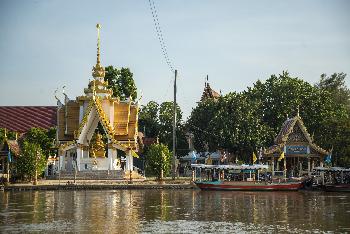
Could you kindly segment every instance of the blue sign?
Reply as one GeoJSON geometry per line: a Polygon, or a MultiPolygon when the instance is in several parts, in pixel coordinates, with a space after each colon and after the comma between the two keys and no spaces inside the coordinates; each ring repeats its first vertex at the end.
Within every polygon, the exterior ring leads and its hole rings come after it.
{"type": "Polygon", "coordinates": [[[308,146],[286,146],[286,154],[308,154],[308,146]]]}

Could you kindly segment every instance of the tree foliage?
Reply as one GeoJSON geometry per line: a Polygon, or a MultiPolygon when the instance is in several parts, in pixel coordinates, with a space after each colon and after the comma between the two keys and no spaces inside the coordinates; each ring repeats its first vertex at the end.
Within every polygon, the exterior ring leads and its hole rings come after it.
{"type": "Polygon", "coordinates": [[[147,159],[146,163],[147,173],[150,174],[154,175],[161,179],[162,172],[163,170],[163,175],[166,176],[169,174],[171,166],[171,153],[166,145],[162,144],[152,144],[149,148],[147,152],[147,159]]]}
{"type": "Polygon", "coordinates": [[[33,143],[28,141],[24,141],[23,146],[23,150],[22,155],[17,158],[16,165],[17,173],[22,176],[28,178],[33,178],[35,175],[36,170],[39,176],[45,169],[46,165],[46,158],[39,144],[33,143]]]}
{"type": "Polygon", "coordinates": [[[113,96],[118,98],[119,96],[120,100],[125,100],[130,97],[134,100],[137,98],[137,89],[133,78],[133,74],[130,70],[129,68],[123,68],[119,69],[115,68],[112,66],[107,66],[105,69],[105,75],[104,80],[108,82],[108,88],[111,88],[113,91],[113,96]]]}
{"type": "MultiPolygon", "coordinates": [[[[15,132],[6,130],[7,132],[6,134],[8,139],[12,140],[16,139],[16,134],[15,132]]],[[[0,128],[0,144],[4,141],[5,135],[5,130],[4,128],[0,128]]]]}
{"type": "MultiPolygon", "coordinates": [[[[160,142],[168,146],[168,148],[172,148],[173,130],[173,102],[164,102],[160,105],[154,101],[151,101],[145,105],[141,107],[139,117],[139,129],[145,132],[146,137],[154,138],[158,137],[160,142]]],[[[183,155],[187,154],[188,150],[187,142],[185,136],[186,130],[182,121],[182,112],[178,104],[176,107],[177,119],[176,123],[177,129],[176,133],[177,139],[176,145],[177,155],[183,155]]]]}
{"type": "Polygon", "coordinates": [[[158,136],[159,132],[160,125],[159,120],[159,104],[154,101],[149,101],[146,106],[141,106],[139,114],[139,127],[140,131],[143,131],[146,137],[150,137],[154,138],[158,136]]]}
{"type": "Polygon", "coordinates": [[[47,130],[39,128],[31,128],[25,135],[25,140],[29,143],[35,144],[39,145],[44,155],[47,157],[49,156],[52,149],[54,145],[54,141],[56,136],[56,130],[57,129],[53,128],[47,130]]]}

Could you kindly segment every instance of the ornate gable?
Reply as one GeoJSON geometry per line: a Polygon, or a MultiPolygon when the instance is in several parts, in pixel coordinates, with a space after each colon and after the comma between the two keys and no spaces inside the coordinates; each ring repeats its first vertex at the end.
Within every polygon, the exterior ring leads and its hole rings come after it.
{"type": "Polygon", "coordinates": [[[301,129],[299,125],[300,124],[295,124],[292,129],[292,130],[287,139],[287,142],[308,142],[308,139],[306,138],[304,133],[301,129]]]}
{"type": "Polygon", "coordinates": [[[287,119],[283,124],[279,133],[274,140],[275,144],[264,151],[264,154],[269,154],[277,152],[281,152],[283,151],[283,147],[288,143],[297,142],[304,142],[309,144],[311,150],[314,150],[311,152],[317,152],[324,155],[329,154],[329,152],[316,145],[313,141],[304,124],[299,114],[293,118],[287,119]]]}

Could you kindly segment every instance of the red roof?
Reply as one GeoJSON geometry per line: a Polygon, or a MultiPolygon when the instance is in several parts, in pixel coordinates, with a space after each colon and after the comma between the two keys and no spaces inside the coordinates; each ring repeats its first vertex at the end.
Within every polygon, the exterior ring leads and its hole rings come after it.
{"type": "Polygon", "coordinates": [[[34,127],[46,129],[56,126],[57,122],[57,106],[0,106],[0,128],[5,128],[11,131],[22,132],[27,132],[30,128],[34,127]]]}

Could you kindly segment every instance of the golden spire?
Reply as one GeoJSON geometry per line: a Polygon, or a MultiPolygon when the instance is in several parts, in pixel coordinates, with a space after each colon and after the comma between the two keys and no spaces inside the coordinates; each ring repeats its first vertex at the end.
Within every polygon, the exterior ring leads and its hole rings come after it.
{"type": "Polygon", "coordinates": [[[100,64],[100,31],[101,25],[99,24],[96,25],[97,31],[97,64],[100,64]]]}
{"type": "Polygon", "coordinates": [[[100,31],[101,25],[99,24],[96,25],[97,31],[97,62],[96,64],[93,68],[92,74],[94,78],[104,78],[105,74],[105,70],[103,66],[101,66],[100,61],[100,31]]]}

